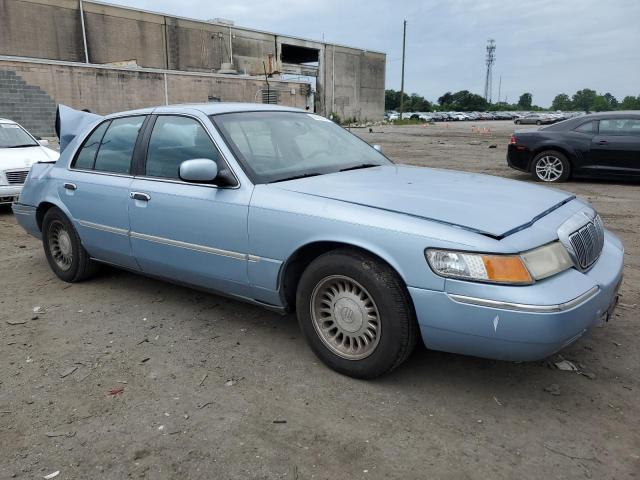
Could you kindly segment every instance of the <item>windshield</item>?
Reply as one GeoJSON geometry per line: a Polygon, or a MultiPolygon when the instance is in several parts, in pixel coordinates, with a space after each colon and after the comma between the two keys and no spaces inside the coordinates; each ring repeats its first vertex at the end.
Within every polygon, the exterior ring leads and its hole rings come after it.
{"type": "Polygon", "coordinates": [[[289,112],[242,112],[236,113],[213,115],[211,119],[218,128],[242,165],[248,175],[254,183],[267,183],[303,177],[337,172],[343,170],[391,164],[386,157],[359,138],[345,130],[326,118],[314,114],[289,112]]]}
{"type": "Polygon", "coordinates": [[[0,148],[15,148],[37,146],[38,144],[34,140],[23,128],[16,124],[8,123],[0,123],[0,148]]]}

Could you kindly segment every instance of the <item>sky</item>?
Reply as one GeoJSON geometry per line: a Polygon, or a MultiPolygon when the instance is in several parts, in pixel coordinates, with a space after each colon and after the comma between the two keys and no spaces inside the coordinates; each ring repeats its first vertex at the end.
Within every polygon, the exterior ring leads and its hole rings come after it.
{"type": "Polygon", "coordinates": [[[536,105],[549,106],[557,93],[572,94],[583,88],[591,88],[602,94],[609,91],[620,100],[627,95],[640,96],[640,0],[536,0],[518,1],[496,0],[277,0],[215,2],[210,0],[106,0],[116,4],[204,20],[219,17],[233,20],[236,25],[279,33],[385,52],[387,56],[386,88],[400,89],[403,19],[407,20],[405,91],[422,95],[432,102],[447,91],[467,90],[483,95],[486,68],[485,49],[488,38],[494,38],[497,46],[493,78],[493,100],[497,102],[501,77],[500,99],[514,103],[523,92],[531,92],[536,105]]]}

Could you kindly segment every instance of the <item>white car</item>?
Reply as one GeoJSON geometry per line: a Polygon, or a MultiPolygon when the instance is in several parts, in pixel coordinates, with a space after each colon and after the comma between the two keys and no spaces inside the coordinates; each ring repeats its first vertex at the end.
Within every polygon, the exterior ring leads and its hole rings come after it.
{"type": "Polygon", "coordinates": [[[37,140],[20,125],[10,120],[0,118],[0,204],[7,204],[17,200],[30,168],[34,163],[43,162],[54,162],[59,158],[59,153],[44,146],[49,144],[46,140],[37,140]]]}

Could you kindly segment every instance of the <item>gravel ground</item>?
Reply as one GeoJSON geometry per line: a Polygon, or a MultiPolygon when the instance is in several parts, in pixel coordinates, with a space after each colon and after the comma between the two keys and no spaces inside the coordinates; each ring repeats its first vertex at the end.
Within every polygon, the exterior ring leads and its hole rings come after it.
{"type": "MultiPolygon", "coordinates": [[[[282,317],[248,305],[111,269],[91,281],[70,286],[58,280],[47,266],[40,243],[19,229],[9,209],[0,210],[0,280],[0,478],[39,478],[59,470],[58,479],[183,478],[197,479],[476,478],[564,478],[624,479],[640,477],[640,331],[638,324],[640,272],[640,186],[607,182],[575,182],[561,186],[593,202],[609,229],[621,236],[626,248],[626,268],[620,305],[613,320],[560,353],[578,367],[583,374],[551,368],[552,362],[508,363],[428,351],[421,347],[396,371],[377,381],[358,381],[338,375],[319,363],[304,343],[293,316],[282,317]]],[[[528,177],[505,167],[506,144],[514,125],[507,121],[475,124],[492,130],[491,134],[471,133],[472,122],[445,125],[373,128],[356,131],[369,142],[381,144],[389,156],[400,162],[480,172],[529,181],[528,177]]]]}

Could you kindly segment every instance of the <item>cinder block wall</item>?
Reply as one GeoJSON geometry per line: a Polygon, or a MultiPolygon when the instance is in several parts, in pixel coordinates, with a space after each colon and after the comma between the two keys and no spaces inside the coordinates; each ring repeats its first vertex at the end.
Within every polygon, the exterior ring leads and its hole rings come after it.
{"type": "MultiPolygon", "coordinates": [[[[55,109],[60,102],[77,109],[86,108],[97,114],[103,114],[165,104],[165,78],[162,72],[91,67],[82,65],[0,60],[0,117],[9,118],[21,124],[36,136],[54,136],[55,109]]],[[[209,101],[210,97],[216,97],[223,101],[261,101],[260,91],[266,87],[265,83],[254,78],[201,74],[172,73],[167,73],[167,90],[169,103],[200,103],[209,101]]],[[[271,88],[279,91],[279,104],[304,108],[306,103],[306,97],[302,92],[303,84],[296,82],[281,82],[270,80],[271,88]]]]}

